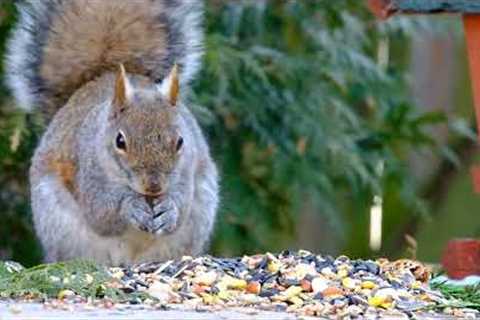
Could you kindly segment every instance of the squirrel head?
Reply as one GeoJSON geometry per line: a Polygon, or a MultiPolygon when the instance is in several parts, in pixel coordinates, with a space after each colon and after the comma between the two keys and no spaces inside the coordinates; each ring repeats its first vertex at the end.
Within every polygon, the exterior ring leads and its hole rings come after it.
{"type": "Polygon", "coordinates": [[[177,104],[179,89],[178,71],[176,65],[159,88],[151,89],[140,88],[136,90],[130,83],[123,66],[121,65],[117,74],[106,134],[108,156],[113,158],[112,164],[115,169],[110,171],[115,174],[116,178],[126,182],[130,188],[136,192],[147,196],[160,197],[167,191],[170,178],[174,173],[184,146],[184,140],[179,123],[179,112],[177,104]]]}

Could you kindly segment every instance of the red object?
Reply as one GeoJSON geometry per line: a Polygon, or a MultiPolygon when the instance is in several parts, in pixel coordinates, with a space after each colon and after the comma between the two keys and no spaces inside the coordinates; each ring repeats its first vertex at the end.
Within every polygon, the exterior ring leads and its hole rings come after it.
{"type": "Polygon", "coordinates": [[[390,0],[368,0],[368,5],[371,11],[378,17],[382,19],[386,19],[396,12],[390,0]]]}
{"type": "Polygon", "coordinates": [[[470,275],[480,275],[480,240],[470,239],[456,239],[448,242],[447,246],[443,254],[442,261],[442,266],[446,271],[448,276],[453,279],[462,279],[470,275]]]}
{"type": "Polygon", "coordinates": [[[476,166],[472,166],[471,171],[471,177],[472,175],[474,189],[476,194],[480,193],[480,168],[477,164],[476,166]]]}

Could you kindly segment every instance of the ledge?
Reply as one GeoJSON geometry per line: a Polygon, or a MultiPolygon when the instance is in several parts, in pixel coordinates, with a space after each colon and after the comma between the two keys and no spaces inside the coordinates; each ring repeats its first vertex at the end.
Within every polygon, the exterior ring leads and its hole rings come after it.
{"type": "Polygon", "coordinates": [[[448,13],[480,14],[480,0],[368,0],[368,5],[377,16],[381,18],[387,18],[392,15],[398,13],[408,13],[412,14],[416,13],[421,14],[448,13]]]}

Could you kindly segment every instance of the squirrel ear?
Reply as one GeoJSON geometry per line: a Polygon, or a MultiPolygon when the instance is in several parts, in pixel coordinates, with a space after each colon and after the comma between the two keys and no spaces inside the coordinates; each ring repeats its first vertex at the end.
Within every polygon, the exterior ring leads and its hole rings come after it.
{"type": "Polygon", "coordinates": [[[120,64],[116,77],[114,92],[113,104],[116,106],[124,106],[129,99],[131,94],[131,88],[123,64],[120,64]]]}
{"type": "Polygon", "coordinates": [[[162,95],[168,99],[172,106],[176,106],[178,99],[180,87],[179,88],[179,83],[178,68],[177,64],[175,64],[172,69],[170,73],[162,82],[159,89],[162,95]]]}

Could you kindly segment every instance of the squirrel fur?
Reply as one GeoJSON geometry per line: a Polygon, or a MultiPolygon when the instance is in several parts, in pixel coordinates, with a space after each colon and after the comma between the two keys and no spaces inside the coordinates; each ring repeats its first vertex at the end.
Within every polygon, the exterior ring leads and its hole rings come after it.
{"type": "Polygon", "coordinates": [[[50,122],[33,157],[30,173],[33,218],[36,231],[44,249],[46,262],[81,258],[92,259],[100,263],[115,265],[176,258],[185,255],[197,255],[204,250],[213,229],[218,203],[218,175],[206,141],[194,117],[185,105],[180,94],[186,88],[199,69],[202,52],[202,3],[198,0],[26,0],[19,3],[20,19],[8,45],[7,66],[7,79],[19,106],[28,110],[40,110],[50,122]]]}

